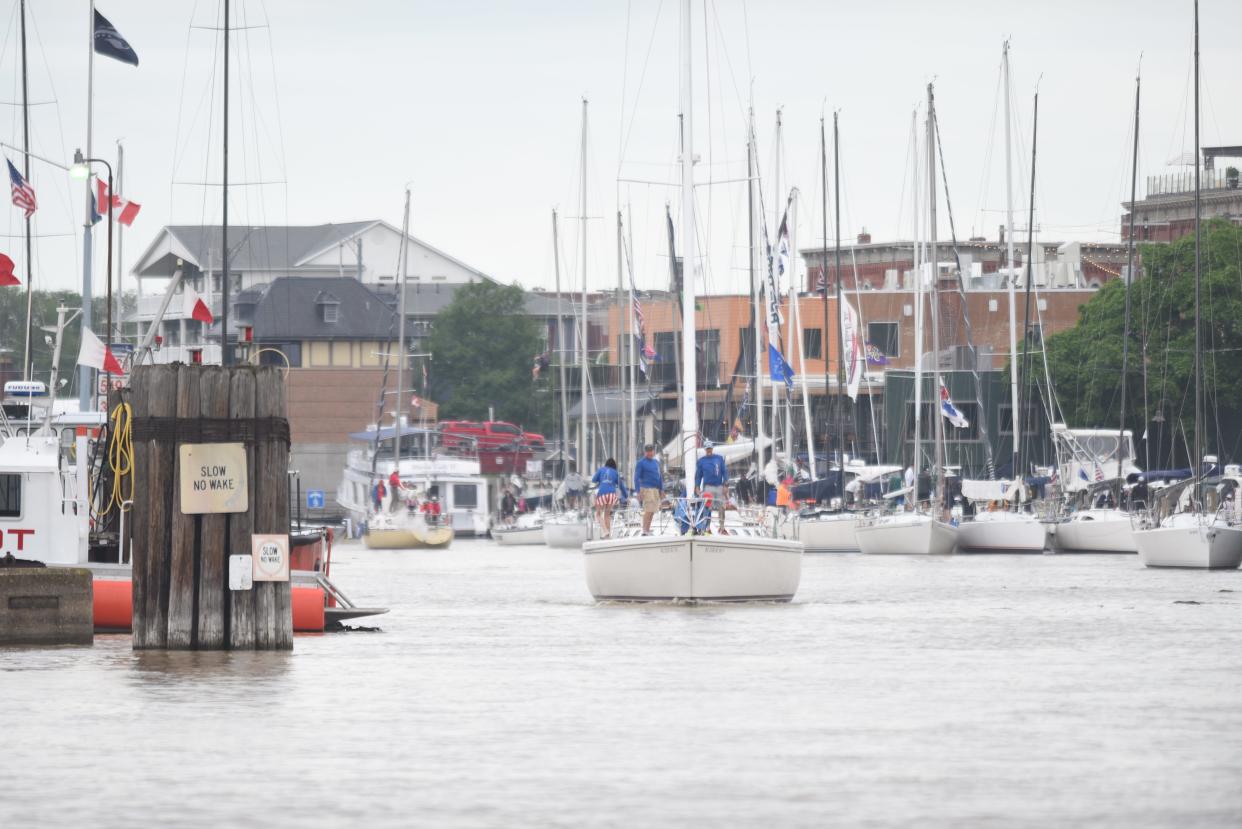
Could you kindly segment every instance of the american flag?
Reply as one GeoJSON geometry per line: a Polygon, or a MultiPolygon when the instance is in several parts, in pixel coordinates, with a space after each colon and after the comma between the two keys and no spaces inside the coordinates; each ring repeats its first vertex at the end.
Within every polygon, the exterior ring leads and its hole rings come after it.
{"type": "Polygon", "coordinates": [[[638,292],[635,286],[632,270],[630,275],[632,302],[632,307],[635,329],[633,333],[636,338],[639,351],[638,367],[645,377],[648,372],[648,362],[656,357],[656,352],[645,343],[645,320],[638,292]]]}
{"type": "Polygon", "coordinates": [[[821,270],[816,282],[816,293],[827,294],[827,284],[825,276],[825,272],[821,270]]]}
{"type": "Polygon", "coordinates": [[[12,204],[24,210],[25,218],[30,218],[37,209],[37,201],[35,192],[28,182],[22,176],[11,162],[6,159],[11,180],[12,204]]]}
{"type": "Polygon", "coordinates": [[[1104,474],[1102,468],[1097,464],[1095,467],[1095,481],[1099,482],[1104,480],[1104,474]]]}

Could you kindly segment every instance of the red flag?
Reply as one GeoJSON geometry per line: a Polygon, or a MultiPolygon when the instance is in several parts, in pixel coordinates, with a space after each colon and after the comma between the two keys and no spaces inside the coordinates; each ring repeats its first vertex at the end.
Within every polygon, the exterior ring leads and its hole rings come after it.
{"type": "MultiPolygon", "coordinates": [[[[130,226],[142,207],[138,204],[113,194],[112,199],[112,206],[113,214],[117,221],[126,226],[130,226]]],[[[106,211],[108,203],[108,185],[103,179],[96,179],[98,191],[97,208],[101,212],[106,211]]]]}
{"type": "Polygon", "coordinates": [[[421,408],[422,402],[418,395],[414,395],[412,398],[411,403],[414,408],[421,408]]]}
{"type": "Polygon", "coordinates": [[[14,272],[15,266],[11,258],[4,254],[0,253],[0,287],[17,286],[21,284],[14,272]]]}
{"type": "Polygon", "coordinates": [[[183,315],[208,325],[214,323],[214,317],[208,305],[187,281],[184,287],[184,296],[183,315]]]}
{"type": "Polygon", "coordinates": [[[124,374],[122,367],[110,350],[90,329],[83,326],[81,334],[81,344],[77,364],[94,368],[114,374],[124,374]]]}

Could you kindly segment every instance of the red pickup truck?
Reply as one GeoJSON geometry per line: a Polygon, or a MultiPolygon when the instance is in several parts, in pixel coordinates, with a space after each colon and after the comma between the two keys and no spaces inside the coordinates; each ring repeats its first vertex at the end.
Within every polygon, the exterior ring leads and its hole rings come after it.
{"type": "Polygon", "coordinates": [[[476,422],[460,421],[443,421],[438,425],[443,445],[450,448],[472,443],[482,450],[494,450],[506,447],[528,447],[535,450],[545,449],[544,437],[540,434],[523,432],[520,428],[510,423],[499,421],[476,422]]]}

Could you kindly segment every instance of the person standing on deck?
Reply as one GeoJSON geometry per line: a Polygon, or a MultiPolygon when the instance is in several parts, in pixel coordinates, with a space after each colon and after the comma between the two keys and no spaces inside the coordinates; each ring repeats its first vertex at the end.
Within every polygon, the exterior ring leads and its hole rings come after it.
{"type": "Polygon", "coordinates": [[[655,513],[659,510],[663,487],[663,480],[659,462],[655,457],[655,444],[647,444],[644,448],[644,457],[638,460],[635,467],[634,478],[635,493],[640,502],[642,510],[642,535],[650,535],[651,524],[655,513]]]}
{"type": "Polygon", "coordinates": [[[563,482],[565,490],[565,499],[567,507],[572,510],[579,509],[582,505],[581,499],[586,488],[586,483],[580,473],[574,467],[566,475],[563,482]]]}
{"type": "Polygon", "coordinates": [[[723,535],[724,529],[728,478],[727,467],[723,458],[714,454],[712,441],[708,440],[704,444],[705,455],[696,463],[695,484],[696,495],[711,494],[713,504],[718,506],[720,518],[719,527],[723,535]]]}
{"type": "Polygon", "coordinates": [[[615,459],[609,458],[593,477],[591,483],[597,485],[595,501],[597,519],[602,529],[602,537],[606,538],[610,537],[612,510],[622,499],[627,499],[628,495],[624,483],[620,477],[615,459]]]}

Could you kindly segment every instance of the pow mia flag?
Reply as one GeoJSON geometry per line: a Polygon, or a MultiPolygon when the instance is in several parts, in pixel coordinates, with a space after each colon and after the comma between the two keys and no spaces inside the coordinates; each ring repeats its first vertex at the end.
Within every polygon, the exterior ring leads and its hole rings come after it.
{"type": "Polygon", "coordinates": [[[138,66],[139,60],[136,53],[125,38],[121,36],[117,30],[99,11],[95,9],[94,16],[94,52],[134,66],[138,66]]]}

